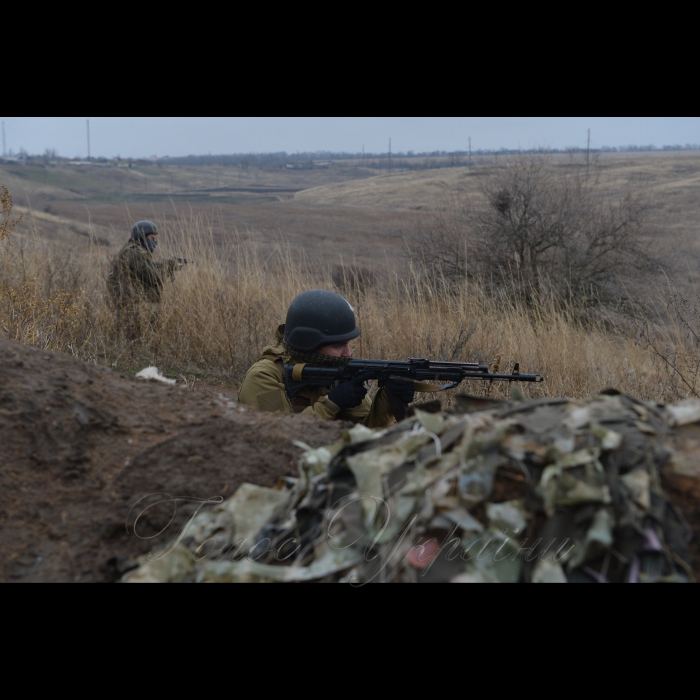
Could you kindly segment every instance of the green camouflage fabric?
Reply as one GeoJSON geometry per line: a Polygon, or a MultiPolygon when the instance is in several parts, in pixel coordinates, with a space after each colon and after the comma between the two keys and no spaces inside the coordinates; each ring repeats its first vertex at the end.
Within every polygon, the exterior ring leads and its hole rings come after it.
{"type": "Polygon", "coordinates": [[[152,254],[135,241],[129,241],[114,259],[108,281],[108,285],[111,297],[117,307],[140,301],[156,304],[161,303],[163,287],[163,276],[157,262],[154,262],[152,254]]]}
{"type": "Polygon", "coordinates": [[[125,577],[125,582],[342,582],[360,586],[372,583],[521,583],[692,582],[692,570],[685,561],[692,531],[662,489],[661,469],[700,478],[700,400],[665,406],[610,393],[587,401],[547,400],[500,402],[459,397],[460,411],[434,414],[415,410],[415,416],[390,429],[376,432],[357,425],[338,443],[322,449],[305,448],[297,479],[283,481],[277,490],[246,485],[229,500],[200,513],[169,548],[139,562],[140,566],[125,577]]]}

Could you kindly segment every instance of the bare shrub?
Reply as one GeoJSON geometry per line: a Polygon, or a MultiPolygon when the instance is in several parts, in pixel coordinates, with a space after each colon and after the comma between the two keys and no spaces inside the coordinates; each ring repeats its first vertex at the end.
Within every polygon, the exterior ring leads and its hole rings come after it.
{"type": "Polygon", "coordinates": [[[6,186],[0,187],[0,204],[1,208],[0,217],[0,242],[10,237],[13,228],[21,221],[22,217],[20,215],[19,219],[11,220],[11,214],[13,206],[13,198],[6,186]]]}
{"type": "Polygon", "coordinates": [[[651,202],[643,186],[631,184],[621,192],[605,187],[599,171],[589,176],[586,168],[572,163],[565,167],[544,156],[523,155],[515,157],[496,167],[483,170],[480,176],[480,197],[453,201],[448,209],[419,225],[409,244],[411,254],[452,282],[461,282],[468,277],[479,277],[495,297],[516,297],[531,303],[550,298],[585,307],[616,299],[625,285],[638,282],[658,268],[659,260],[648,226],[651,202]]]}
{"type": "Polygon", "coordinates": [[[35,345],[47,350],[77,354],[87,339],[83,338],[84,329],[79,300],[67,292],[58,292],[44,299],[41,290],[36,280],[32,280],[15,288],[6,284],[0,285],[0,326],[9,340],[35,345]]]}
{"type": "Polygon", "coordinates": [[[632,330],[636,344],[650,355],[662,380],[664,401],[671,402],[692,397],[700,398],[700,294],[696,292],[692,297],[683,293],[668,281],[668,289],[664,292],[657,287],[653,287],[663,303],[663,308],[660,312],[654,305],[647,303],[620,302],[617,309],[632,330]]]}

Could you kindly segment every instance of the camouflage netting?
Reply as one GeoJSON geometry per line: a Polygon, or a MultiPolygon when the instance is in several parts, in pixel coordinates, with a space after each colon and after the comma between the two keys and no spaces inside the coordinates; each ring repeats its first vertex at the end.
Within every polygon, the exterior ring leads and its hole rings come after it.
{"type": "Polygon", "coordinates": [[[129,582],[298,582],[323,581],[362,584],[373,582],[563,583],[568,582],[687,582],[695,580],[686,561],[692,530],[662,489],[662,468],[699,478],[696,427],[700,420],[700,400],[667,407],[617,395],[606,395],[587,401],[529,401],[502,403],[460,397],[463,413],[433,414],[422,412],[388,431],[373,432],[359,426],[350,431],[342,442],[321,450],[308,449],[301,463],[299,480],[281,483],[277,491],[246,485],[229,501],[203,509],[170,548],[141,561],[139,567],[124,578],[129,582]]]}

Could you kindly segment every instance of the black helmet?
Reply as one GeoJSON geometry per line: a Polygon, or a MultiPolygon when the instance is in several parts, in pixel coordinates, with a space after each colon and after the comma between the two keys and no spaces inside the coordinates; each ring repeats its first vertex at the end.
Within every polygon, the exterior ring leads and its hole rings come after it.
{"type": "Polygon", "coordinates": [[[150,221],[141,221],[134,225],[132,229],[132,239],[139,242],[144,243],[148,235],[158,235],[158,229],[156,224],[150,221]]]}
{"type": "Polygon", "coordinates": [[[154,241],[148,241],[146,236],[158,234],[158,229],[156,224],[150,221],[141,221],[134,225],[132,229],[132,239],[140,244],[145,248],[153,252],[158,245],[154,241]]]}
{"type": "Polygon", "coordinates": [[[295,299],[288,310],[285,332],[285,342],[291,349],[304,353],[312,353],[325,345],[348,342],[359,337],[360,331],[356,324],[355,313],[347,300],[334,293],[316,290],[304,293],[295,299]]]}

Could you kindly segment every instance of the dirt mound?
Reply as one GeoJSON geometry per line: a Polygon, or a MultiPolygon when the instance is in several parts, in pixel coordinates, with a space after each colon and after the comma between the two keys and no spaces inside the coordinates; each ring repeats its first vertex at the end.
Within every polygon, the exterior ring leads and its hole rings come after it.
{"type": "MultiPolygon", "coordinates": [[[[272,487],[281,475],[297,475],[297,463],[302,451],[292,443],[299,439],[316,447],[336,441],[347,425],[320,422],[307,416],[262,416],[248,412],[226,397],[201,397],[180,387],[171,387],[126,377],[104,368],[87,365],[70,357],[0,340],[0,581],[53,582],[110,582],[119,578],[128,562],[157,546],[166,544],[191,512],[202,506],[196,501],[232,495],[245,482],[272,487]],[[158,492],[180,500],[151,507],[134,529],[134,521],[144,508],[136,509],[128,521],[133,505],[158,492]],[[157,534],[173,520],[162,536],[157,534]]],[[[142,501],[149,505],[165,497],[142,501]]]]}
{"type": "MultiPolygon", "coordinates": [[[[430,486],[428,500],[416,512],[429,519],[422,525],[425,536],[442,527],[442,512],[480,531],[500,522],[504,514],[492,505],[509,504],[517,516],[517,502],[536,504],[543,498],[569,498],[578,487],[586,493],[585,513],[565,536],[580,538],[584,552],[588,537],[609,535],[610,523],[623,521],[632,512],[637,534],[643,535],[639,559],[642,573],[663,554],[650,532],[654,527],[664,551],[666,576],[687,573],[666,555],[679,553],[698,577],[700,573],[700,401],[672,408],[642,403],[623,397],[601,397],[590,402],[560,401],[507,406],[465,417],[449,415],[406,422],[381,439],[355,428],[363,444],[340,449],[327,476],[317,470],[332,457],[326,449],[308,453],[303,463],[309,474],[290,491],[270,491],[283,476],[297,477],[302,449],[292,444],[298,439],[315,449],[338,442],[349,426],[306,417],[252,414],[224,395],[200,395],[184,389],[131,378],[60,355],[0,341],[0,581],[55,582],[112,582],[131,572],[139,556],[169,548],[178,552],[178,532],[195,515],[196,546],[243,534],[254,538],[282,499],[291,498],[289,512],[310,532],[323,524],[330,488],[349,493],[357,486],[348,475],[352,466],[365,494],[388,487],[387,500],[398,498],[394,491],[412,472],[413,449],[430,485],[435,468],[450,468],[457,446],[471,444],[470,431],[495,434],[487,451],[464,461],[439,490],[430,486]],[[497,470],[493,493],[484,510],[479,499],[470,519],[452,501],[473,482],[489,484],[499,460],[513,460],[524,469],[497,470]],[[405,440],[412,446],[407,462],[395,443],[405,440]],[[386,484],[373,481],[374,471],[385,468],[389,476],[386,484]],[[588,504],[596,488],[600,503],[591,510],[588,504]],[[662,509],[667,498],[677,517],[662,509]],[[603,468],[609,485],[597,483],[603,468]],[[550,494],[545,483],[562,486],[550,494]],[[489,454],[494,464],[481,464],[489,454]],[[256,483],[258,490],[240,487],[256,483]]],[[[319,560],[309,569],[291,569],[284,580],[325,580],[327,570],[344,571],[348,562],[338,562],[319,560]]],[[[252,573],[211,561],[214,580],[246,580],[252,573]]],[[[277,538],[286,537],[291,518],[283,517],[272,530],[277,538]]],[[[538,505],[533,533],[545,523],[538,505]]],[[[620,578],[636,578],[638,573],[620,569],[620,578]]],[[[277,579],[279,572],[265,569],[263,578],[277,579]]],[[[349,521],[342,526],[353,532],[360,527],[349,521]]],[[[177,557],[167,559],[169,567],[179,566],[177,557]]],[[[551,513],[561,504],[552,499],[551,513]]]]}

